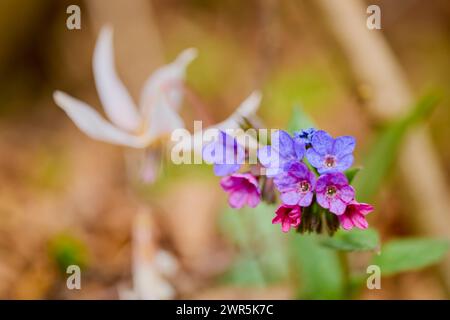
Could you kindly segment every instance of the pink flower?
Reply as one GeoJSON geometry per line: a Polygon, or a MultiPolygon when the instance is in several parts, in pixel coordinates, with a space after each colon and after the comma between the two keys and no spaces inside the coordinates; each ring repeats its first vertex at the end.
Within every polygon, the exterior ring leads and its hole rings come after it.
{"type": "Polygon", "coordinates": [[[261,196],[257,179],[253,175],[249,173],[236,173],[229,176],[222,178],[220,183],[223,190],[229,193],[229,197],[228,201],[230,206],[233,208],[241,208],[246,204],[253,208],[257,206],[260,202],[261,196]]]}
{"type": "Polygon", "coordinates": [[[345,211],[343,215],[338,216],[342,228],[346,230],[350,230],[354,227],[361,229],[365,229],[368,227],[368,223],[366,220],[365,215],[374,210],[373,206],[365,203],[359,203],[353,199],[347,206],[345,211]]]}
{"type": "Polygon", "coordinates": [[[292,228],[296,228],[300,225],[301,219],[301,207],[297,205],[288,205],[282,204],[276,211],[276,217],[272,220],[272,224],[276,224],[281,223],[282,231],[286,233],[292,228]]]}

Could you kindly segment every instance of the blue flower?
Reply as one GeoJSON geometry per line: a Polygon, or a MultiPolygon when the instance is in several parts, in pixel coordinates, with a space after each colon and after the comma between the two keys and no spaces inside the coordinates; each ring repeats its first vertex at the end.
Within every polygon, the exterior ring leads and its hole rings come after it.
{"type": "Polygon", "coordinates": [[[317,169],[320,174],[331,172],[341,172],[349,168],[352,164],[354,159],[352,154],[355,147],[355,139],[350,136],[343,136],[333,139],[327,132],[320,130],[313,134],[311,141],[311,148],[308,149],[306,153],[306,157],[310,164],[317,169]]]}
{"type": "Polygon", "coordinates": [[[237,143],[236,139],[220,130],[217,139],[217,140],[210,143],[203,148],[202,156],[206,162],[214,164],[214,173],[218,176],[225,176],[234,173],[239,170],[245,159],[245,149],[237,143]]]}
{"type": "Polygon", "coordinates": [[[300,162],[303,158],[305,154],[305,144],[299,139],[292,138],[286,131],[279,130],[271,134],[271,145],[265,146],[258,150],[258,158],[261,163],[266,169],[266,175],[269,177],[273,177],[280,173],[287,171],[291,164],[300,162]]]}
{"type": "Polygon", "coordinates": [[[301,140],[305,145],[310,145],[312,136],[317,132],[317,129],[313,128],[307,128],[309,129],[305,129],[298,131],[294,132],[294,137],[301,140]]]}

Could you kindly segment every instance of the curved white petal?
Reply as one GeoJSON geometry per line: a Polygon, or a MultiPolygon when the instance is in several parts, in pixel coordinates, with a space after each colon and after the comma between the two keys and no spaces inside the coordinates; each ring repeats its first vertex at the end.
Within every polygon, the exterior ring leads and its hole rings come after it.
{"type": "Polygon", "coordinates": [[[184,124],[183,121],[176,111],[171,107],[169,102],[165,96],[161,95],[156,97],[156,102],[152,109],[151,107],[147,133],[146,131],[145,136],[149,143],[161,136],[170,134],[174,129],[184,128],[184,124]]]}
{"type": "Polygon", "coordinates": [[[223,130],[240,128],[240,124],[244,118],[249,118],[255,114],[259,108],[262,97],[261,93],[259,91],[255,91],[250,94],[250,96],[246,98],[234,112],[225,120],[213,126],[216,128],[223,130]]]}
{"type": "Polygon", "coordinates": [[[131,135],[114,126],[105,120],[92,108],[85,103],[66,94],[60,91],[55,91],[53,95],[55,101],[58,106],[62,108],[73,121],[78,128],[91,138],[102,141],[114,144],[138,148],[146,147],[147,141],[141,137],[131,135]]]}
{"type": "Polygon", "coordinates": [[[156,70],[148,79],[145,83],[141,92],[140,105],[141,113],[148,118],[151,113],[150,111],[160,98],[163,97],[169,106],[175,110],[176,110],[180,107],[183,95],[182,81],[184,80],[185,72],[187,66],[197,55],[197,50],[193,48],[185,50],[179,54],[175,61],[156,70]]]}
{"type": "Polygon", "coordinates": [[[185,50],[177,57],[175,61],[159,69],[148,79],[143,88],[141,95],[141,111],[144,116],[148,129],[144,136],[151,142],[160,136],[169,134],[175,129],[184,128],[184,124],[177,112],[181,103],[183,95],[183,90],[181,82],[184,78],[186,66],[195,58],[197,53],[196,49],[191,48],[185,50]]]}
{"type": "Polygon", "coordinates": [[[94,52],[93,61],[93,69],[96,87],[105,112],[112,122],[121,128],[130,131],[134,131],[138,129],[141,124],[141,119],[134,103],[126,88],[119,78],[115,69],[114,61],[113,40],[112,28],[108,27],[103,27],[100,32],[94,52]]]}
{"type": "MultiPolygon", "coordinates": [[[[235,129],[241,129],[240,124],[243,118],[249,118],[256,114],[260,104],[262,96],[259,91],[254,91],[248,98],[244,100],[236,110],[224,121],[203,129],[203,131],[194,132],[189,139],[185,140],[178,146],[186,152],[194,152],[201,155],[203,147],[207,141],[205,141],[204,133],[208,130],[214,129],[215,130],[222,130],[236,138],[239,144],[252,150],[256,150],[259,145],[258,141],[252,136],[248,134],[243,130],[238,130],[232,131],[235,129]]],[[[210,134],[208,135],[212,136],[214,135],[210,134]]]]}

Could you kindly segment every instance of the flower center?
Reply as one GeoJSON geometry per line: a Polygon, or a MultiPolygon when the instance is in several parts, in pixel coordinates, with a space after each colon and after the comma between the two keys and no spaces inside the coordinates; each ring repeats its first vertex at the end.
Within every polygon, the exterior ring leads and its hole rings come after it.
{"type": "Polygon", "coordinates": [[[304,192],[308,192],[310,189],[310,185],[308,181],[304,180],[300,182],[298,186],[298,190],[303,193],[304,192]]]}
{"type": "Polygon", "coordinates": [[[324,163],[327,168],[331,168],[335,166],[336,165],[336,161],[335,157],[329,155],[325,157],[324,162],[324,163]]]}
{"type": "Polygon", "coordinates": [[[336,194],[337,190],[335,186],[327,186],[326,189],[326,195],[330,197],[332,197],[336,194]]]}

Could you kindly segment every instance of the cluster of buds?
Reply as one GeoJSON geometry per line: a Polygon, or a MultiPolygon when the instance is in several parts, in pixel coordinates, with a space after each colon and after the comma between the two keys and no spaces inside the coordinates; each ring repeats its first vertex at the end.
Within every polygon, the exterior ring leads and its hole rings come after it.
{"type": "Polygon", "coordinates": [[[203,159],[214,166],[214,173],[221,178],[221,186],[229,195],[228,204],[233,208],[241,208],[246,205],[254,209],[261,201],[274,202],[276,190],[281,203],[275,212],[272,224],[281,224],[282,232],[287,232],[292,228],[300,232],[326,232],[331,235],[340,227],[348,231],[354,227],[364,229],[368,227],[365,216],[374,209],[371,205],[357,202],[355,198],[355,190],[350,184],[344,172],[353,165],[355,140],[352,136],[331,137],[327,132],[312,128],[295,132],[292,136],[284,130],[277,130],[271,134],[270,144],[258,147],[256,163],[245,165],[249,158],[249,151],[234,138],[223,131],[219,131],[217,139],[203,148],[203,159]]]}

